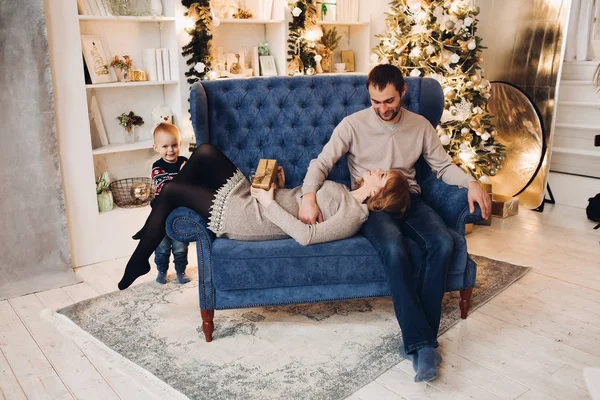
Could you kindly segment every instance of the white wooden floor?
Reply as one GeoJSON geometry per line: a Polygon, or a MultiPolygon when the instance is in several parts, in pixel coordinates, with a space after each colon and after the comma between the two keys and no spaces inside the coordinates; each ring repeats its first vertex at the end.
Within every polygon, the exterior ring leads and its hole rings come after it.
{"type": "MultiPolygon", "coordinates": [[[[440,378],[429,384],[413,383],[414,373],[409,362],[404,361],[352,395],[349,399],[397,400],[402,399],[589,399],[582,371],[585,366],[600,367],[600,231],[593,231],[583,209],[557,205],[547,207],[543,214],[523,209],[518,216],[504,220],[494,219],[491,227],[478,226],[468,238],[470,252],[505,261],[534,267],[530,273],[443,335],[440,340],[443,359],[440,378]]],[[[159,389],[139,377],[135,379],[122,377],[106,363],[88,358],[72,340],[66,338],[38,314],[43,308],[55,309],[115,290],[126,260],[122,259],[77,269],[84,283],[0,302],[0,399],[164,399],[159,389]]],[[[190,264],[195,265],[195,250],[191,247],[190,264]]],[[[139,281],[154,279],[152,272],[139,281]]]]}

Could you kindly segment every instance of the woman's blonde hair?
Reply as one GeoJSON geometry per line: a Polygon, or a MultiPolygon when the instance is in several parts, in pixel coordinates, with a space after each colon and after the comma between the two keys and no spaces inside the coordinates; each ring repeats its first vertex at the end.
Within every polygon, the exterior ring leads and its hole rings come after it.
{"type": "MultiPolygon", "coordinates": [[[[372,211],[381,211],[393,214],[401,218],[405,215],[410,205],[410,194],[408,188],[408,181],[404,174],[398,170],[391,170],[387,172],[387,182],[379,192],[374,196],[370,196],[366,202],[368,209],[372,211]]],[[[364,182],[362,178],[357,182],[357,187],[362,186],[364,182]]]]}

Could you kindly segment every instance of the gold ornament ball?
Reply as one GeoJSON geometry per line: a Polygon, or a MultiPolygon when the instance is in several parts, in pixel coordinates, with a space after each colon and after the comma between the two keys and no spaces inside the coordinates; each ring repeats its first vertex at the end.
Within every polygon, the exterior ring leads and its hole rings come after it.
{"type": "Polygon", "coordinates": [[[455,90],[451,90],[446,93],[446,97],[451,100],[456,98],[457,93],[456,92],[455,90]]]}
{"type": "Polygon", "coordinates": [[[473,89],[475,85],[473,82],[470,81],[466,83],[466,87],[469,89],[473,89]]]}
{"type": "Polygon", "coordinates": [[[480,12],[480,7],[478,5],[474,5],[473,7],[472,5],[472,11],[474,15],[478,15],[480,12]]]}
{"type": "Polygon", "coordinates": [[[146,201],[147,201],[150,196],[150,191],[148,185],[145,183],[134,183],[132,186],[130,191],[132,199],[134,199],[136,203],[142,203],[146,201]]]}
{"type": "Polygon", "coordinates": [[[453,21],[449,20],[445,23],[445,27],[447,30],[451,30],[454,29],[455,25],[455,23],[453,21]]]}
{"type": "Polygon", "coordinates": [[[479,121],[475,119],[472,119],[469,124],[472,128],[476,130],[477,129],[481,126],[479,121]]]}
{"type": "Polygon", "coordinates": [[[496,165],[496,170],[500,171],[502,169],[502,165],[501,164],[497,164],[499,165],[496,165]]]}
{"type": "Polygon", "coordinates": [[[315,75],[315,69],[312,67],[308,67],[305,71],[306,75],[315,75]]]}
{"type": "Polygon", "coordinates": [[[489,175],[491,176],[495,176],[497,173],[498,172],[494,169],[490,169],[489,171],[489,175]]]}
{"type": "Polygon", "coordinates": [[[481,76],[478,74],[471,76],[470,78],[473,83],[479,83],[481,80],[481,76]]]}

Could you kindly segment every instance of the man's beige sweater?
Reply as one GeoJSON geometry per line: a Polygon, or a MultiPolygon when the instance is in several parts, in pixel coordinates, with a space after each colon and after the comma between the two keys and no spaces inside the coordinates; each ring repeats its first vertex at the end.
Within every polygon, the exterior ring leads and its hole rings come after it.
{"type": "Polygon", "coordinates": [[[436,132],[427,119],[403,108],[399,122],[391,127],[383,122],[372,107],[370,108],[357,112],[343,119],[333,132],[331,138],[317,158],[311,161],[302,188],[302,193],[316,193],[327,177],[332,167],[344,154],[348,154],[348,165],[352,180],[352,185],[361,178],[366,171],[380,168],[384,170],[398,169],[408,178],[409,190],[413,193],[420,193],[420,188],[416,181],[414,165],[421,155],[433,170],[437,173],[437,177],[446,183],[466,187],[474,180],[453,163],[443,147],[436,132]]]}

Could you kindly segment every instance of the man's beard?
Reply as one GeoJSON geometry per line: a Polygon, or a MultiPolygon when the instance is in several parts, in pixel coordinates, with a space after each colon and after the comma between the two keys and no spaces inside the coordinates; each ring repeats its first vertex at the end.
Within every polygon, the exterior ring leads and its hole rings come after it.
{"type": "Polygon", "coordinates": [[[384,121],[391,121],[395,119],[399,113],[401,109],[401,104],[394,110],[388,110],[388,114],[391,116],[385,116],[378,110],[376,110],[377,115],[384,121]],[[391,111],[391,115],[390,112],[390,111],[391,111]]]}

